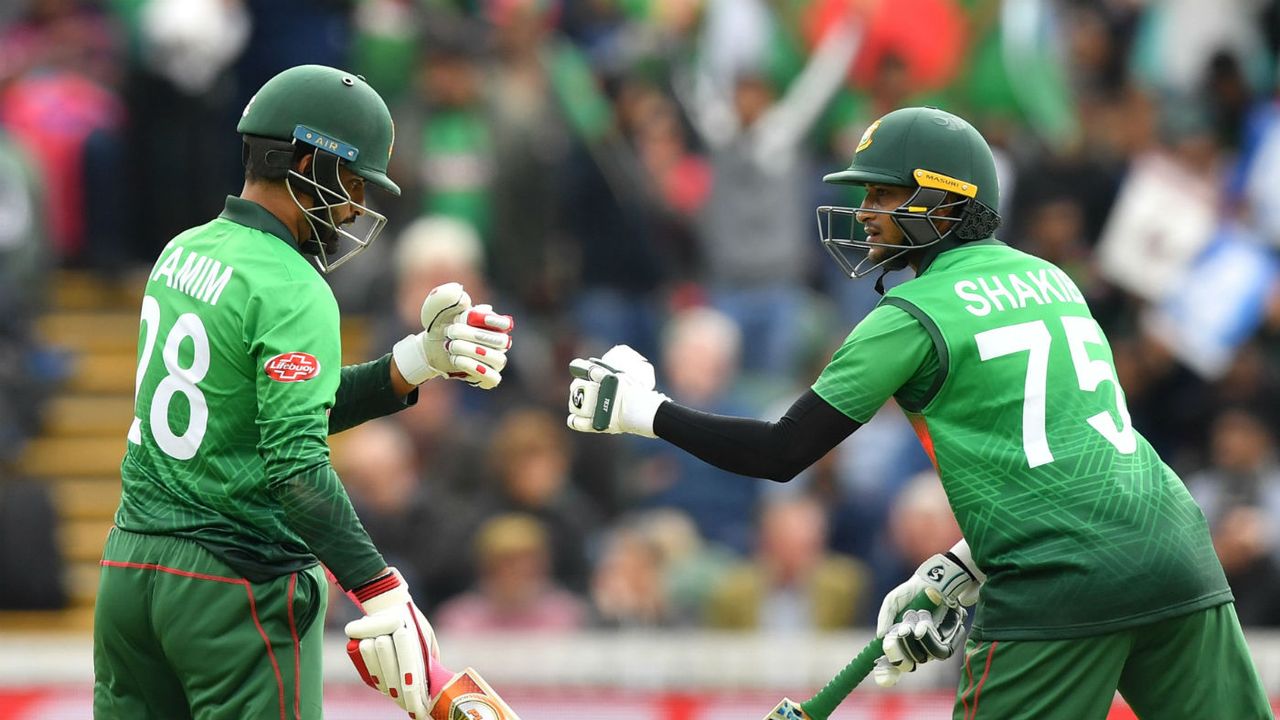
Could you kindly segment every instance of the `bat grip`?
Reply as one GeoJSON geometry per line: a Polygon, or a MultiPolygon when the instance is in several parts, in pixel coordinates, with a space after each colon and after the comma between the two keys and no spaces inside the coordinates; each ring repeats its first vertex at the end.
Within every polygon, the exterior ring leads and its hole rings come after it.
{"type": "Polygon", "coordinates": [[[871,671],[875,662],[883,653],[882,640],[876,637],[866,645],[838,674],[810,699],[802,703],[802,708],[811,720],[827,720],[832,712],[871,671]]]}
{"type": "MultiPolygon", "coordinates": [[[[877,659],[883,655],[883,640],[877,637],[872,639],[838,674],[810,699],[800,705],[811,720],[827,720],[833,711],[873,669],[877,659]]],[[[922,591],[906,609],[933,609],[938,605],[933,602],[922,591]]]]}

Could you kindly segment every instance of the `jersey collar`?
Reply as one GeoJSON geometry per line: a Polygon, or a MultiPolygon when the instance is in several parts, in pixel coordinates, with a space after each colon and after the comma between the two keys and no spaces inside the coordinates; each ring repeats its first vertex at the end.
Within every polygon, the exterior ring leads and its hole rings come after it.
{"type": "Polygon", "coordinates": [[[298,249],[297,241],[281,220],[274,215],[264,207],[252,201],[235,196],[228,196],[220,218],[273,235],[284,241],[291,247],[298,249]]]}
{"type": "Polygon", "coordinates": [[[993,237],[986,239],[966,242],[961,244],[943,248],[934,254],[928,255],[923,260],[917,273],[917,276],[922,275],[932,267],[934,266],[935,262],[958,251],[971,247],[982,246],[1003,246],[1006,244],[993,237]]]}

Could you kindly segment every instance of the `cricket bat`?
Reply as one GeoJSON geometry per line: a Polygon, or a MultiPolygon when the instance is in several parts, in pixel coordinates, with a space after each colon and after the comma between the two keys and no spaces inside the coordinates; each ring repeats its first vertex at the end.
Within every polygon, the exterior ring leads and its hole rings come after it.
{"type": "MultiPolygon", "coordinates": [[[[763,720],[827,720],[835,709],[861,682],[874,669],[875,663],[884,653],[882,638],[873,638],[832,680],[811,698],[801,703],[785,697],[763,720]]],[[[937,605],[922,592],[906,609],[932,609],[937,605]]]]}
{"type": "Polygon", "coordinates": [[[436,692],[430,704],[428,713],[430,720],[520,720],[516,714],[473,668],[469,667],[455,674],[433,658],[429,660],[429,686],[436,692]]]}

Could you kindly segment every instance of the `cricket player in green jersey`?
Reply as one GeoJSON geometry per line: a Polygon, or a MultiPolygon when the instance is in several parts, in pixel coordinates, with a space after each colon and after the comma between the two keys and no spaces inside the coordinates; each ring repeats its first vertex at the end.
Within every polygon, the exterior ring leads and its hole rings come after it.
{"type": "Polygon", "coordinates": [[[229,197],[219,218],[178,235],[162,250],[145,286],[139,335],[135,412],[122,465],[122,499],[104,549],[94,625],[95,718],[124,720],[196,718],[321,718],[321,637],[328,593],[323,563],[366,614],[348,625],[349,653],[362,678],[416,717],[426,718],[428,669],[438,653],[432,628],[416,607],[399,572],[387,566],[361,524],[329,460],[327,436],[416,402],[416,385],[437,377],[457,378],[487,390],[499,384],[510,342],[511,318],[477,305],[456,282],[433,289],[424,303],[424,331],[399,341],[390,353],[372,362],[342,368],[338,306],[323,276],[372,243],[386,219],[365,204],[365,183],[397,195],[400,189],[385,174],[393,143],[393,121],[381,97],[361,77],[323,66],[298,66],[271,78],[247,105],[237,128],[244,140],[245,185],[239,197],[229,197]]]}
{"type": "Polygon", "coordinates": [[[923,662],[950,657],[964,635],[966,608],[976,604],[953,715],[956,720],[1087,720],[1105,718],[1117,689],[1144,720],[1267,719],[1273,717],[1234,611],[1232,595],[1214,552],[1204,517],[1178,478],[1132,425],[1107,341],[1073,281],[1056,266],[997,241],[999,189],[990,146],[967,121],[936,108],[908,108],[889,113],[865,130],[849,169],[826,176],[825,181],[866,187],[861,208],[819,207],[820,240],[851,278],[911,267],[916,276],[893,288],[849,335],[808,391],[776,423],[711,415],[676,404],[654,389],[654,368],[628,347],[618,346],[600,358],[572,362],[568,423],[575,431],[637,434],[662,438],[721,468],[784,482],[828,452],[894,397],[934,463],[966,540],[929,560],[884,599],[877,628],[885,653],[873,675],[885,686],[923,662]],[[922,592],[935,604],[934,611],[906,609],[922,592]]]}

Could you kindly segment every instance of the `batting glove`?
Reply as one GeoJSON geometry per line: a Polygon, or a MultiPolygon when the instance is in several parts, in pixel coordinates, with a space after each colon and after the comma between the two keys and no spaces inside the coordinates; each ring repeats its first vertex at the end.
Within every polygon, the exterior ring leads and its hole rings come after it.
{"type": "Polygon", "coordinates": [[[494,313],[489,305],[472,306],[470,297],[461,284],[454,282],[438,286],[429,293],[421,309],[423,332],[405,337],[393,346],[393,357],[402,376],[414,386],[436,377],[458,379],[485,390],[495,388],[501,381],[501,371],[507,363],[506,352],[511,345],[514,322],[511,316],[494,313]]]}
{"type": "Polygon", "coordinates": [[[917,667],[931,660],[944,660],[952,656],[957,648],[963,643],[965,633],[964,622],[968,612],[962,606],[952,607],[941,605],[933,610],[906,610],[901,621],[891,626],[885,634],[883,644],[884,656],[878,659],[873,671],[875,682],[882,687],[894,686],[903,673],[914,671],[917,667]]]}
{"type": "Polygon", "coordinates": [[[440,656],[433,628],[414,603],[398,570],[390,568],[386,574],[351,592],[367,615],[347,624],[344,629],[349,639],[347,652],[361,678],[366,684],[391,698],[413,718],[426,718],[430,700],[427,668],[431,658],[440,656]]]}
{"type": "Polygon", "coordinates": [[[574,378],[569,389],[567,426],[581,432],[627,433],[654,438],[653,421],[659,406],[670,398],[655,390],[655,372],[648,360],[627,345],[613,346],[602,358],[576,359],[570,363],[570,373],[574,378]]]}
{"type": "Polygon", "coordinates": [[[966,540],[962,540],[946,553],[932,556],[922,564],[908,580],[891,591],[883,600],[877,619],[877,637],[884,637],[889,628],[898,620],[899,616],[922,591],[934,604],[950,607],[970,607],[976,603],[981,585],[985,577],[973,562],[966,540]]]}

